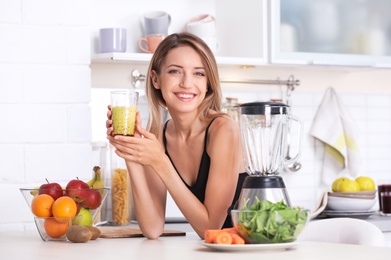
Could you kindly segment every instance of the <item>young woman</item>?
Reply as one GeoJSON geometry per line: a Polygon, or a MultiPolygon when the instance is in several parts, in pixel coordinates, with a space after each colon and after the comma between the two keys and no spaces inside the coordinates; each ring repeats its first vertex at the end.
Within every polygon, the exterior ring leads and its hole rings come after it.
{"type": "Polygon", "coordinates": [[[240,138],[238,126],[228,115],[220,112],[222,98],[216,61],[211,51],[203,41],[190,33],[171,34],[161,42],[154,54],[150,63],[147,75],[146,91],[150,112],[147,130],[143,129],[139,113],[137,116],[135,137],[112,135],[111,107],[109,106],[107,126],[107,138],[114,147],[118,156],[125,159],[130,179],[135,212],[138,223],[145,237],[156,240],[164,230],[166,199],[168,191],[184,216],[198,235],[203,239],[205,229],[218,229],[232,225],[228,211],[239,195],[242,180],[245,174],[240,174],[242,163],[240,152],[240,138]],[[162,122],[162,109],[167,109],[171,118],[166,122],[162,122]]]}

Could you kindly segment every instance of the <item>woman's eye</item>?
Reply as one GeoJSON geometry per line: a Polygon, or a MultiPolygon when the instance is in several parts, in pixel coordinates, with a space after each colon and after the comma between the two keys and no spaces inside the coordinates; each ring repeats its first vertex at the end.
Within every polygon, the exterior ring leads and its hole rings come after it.
{"type": "Polygon", "coordinates": [[[196,72],[196,75],[199,76],[205,76],[205,73],[201,72],[196,72]]]}
{"type": "Polygon", "coordinates": [[[179,72],[179,70],[173,70],[175,69],[171,70],[170,69],[169,74],[178,74],[179,72]]]}

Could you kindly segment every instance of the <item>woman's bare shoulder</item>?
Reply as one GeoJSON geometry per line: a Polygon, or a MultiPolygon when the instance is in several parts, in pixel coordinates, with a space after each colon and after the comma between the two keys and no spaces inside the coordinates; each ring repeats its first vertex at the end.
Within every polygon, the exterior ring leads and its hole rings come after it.
{"type": "Polygon", "coordinates": [[[211,123],[209,132],[211,136],[216,135],[235,135],[239,133],[239,128],[238,123],[234,121],[234,120],[227,116],[220,116],[216,117],[212,123],[211,123]]]}

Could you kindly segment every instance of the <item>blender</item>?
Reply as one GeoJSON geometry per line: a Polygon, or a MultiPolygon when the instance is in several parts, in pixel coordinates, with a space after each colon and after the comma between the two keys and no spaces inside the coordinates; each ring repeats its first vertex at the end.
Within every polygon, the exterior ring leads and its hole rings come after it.
{"type": "Polygon", "coordinates": [[[274,203],[282,201],[288,206],[292,206],[283,180],[278,171],[283,167],[297,161],[300,155],[300,148],[302,136],[302,122],[295,117],[289,114],[289,106],[283,103],[273,102],[250,102],[238,106],[238,113],[243,156],[245,169],[249,176],[245,178],[237,205],[237,209],[241,209],[246,199],[249,206],[256,203],[256,198],[261,201],[266,199],[274,203]],[[296,136],[298,145],[297,154],[289,158],[286,157],[287,141],[287,136],[293,137],[288,130],[297,123],[298,135],[296,136]]]}

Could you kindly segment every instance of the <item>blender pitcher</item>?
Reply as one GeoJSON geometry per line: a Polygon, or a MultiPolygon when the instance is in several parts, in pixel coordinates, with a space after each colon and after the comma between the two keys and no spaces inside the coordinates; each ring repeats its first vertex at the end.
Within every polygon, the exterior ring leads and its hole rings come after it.
{"type": "Polygon", "coordinates": [[[282,177],[278,176],[279,169],[298,160],[300,153],[300,149],[302,130],[302,122],[289,114],[289,108],[285,103],[269,102],[252,102],[243,104],[238,107],[240,131],[242,144],[244,164],[246,171],[249,175],[245,179],[242,188],[241,194],[238,201],[238,208],[241,209],[245,200],[249,200],[248,205],[255,204],[256,198],[261,201],[266,199],[274,203],[283,200],[286,205],[290,206],[290,201],[282,177]],[[299,131],[298,142],[299,147],[296,155],[291,158],[287,159],[286,155],[288,127],[290,123],[297,123],[299,131]]]}

